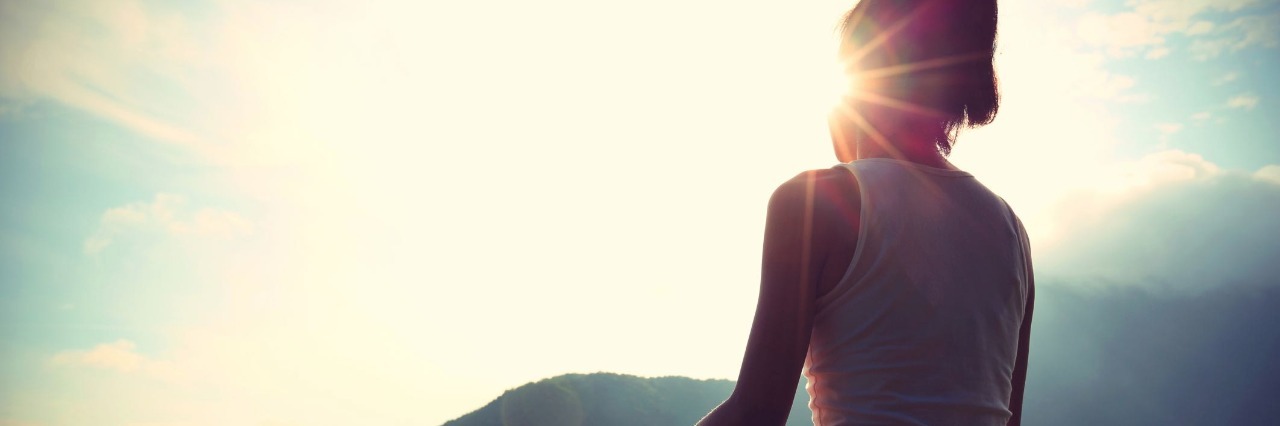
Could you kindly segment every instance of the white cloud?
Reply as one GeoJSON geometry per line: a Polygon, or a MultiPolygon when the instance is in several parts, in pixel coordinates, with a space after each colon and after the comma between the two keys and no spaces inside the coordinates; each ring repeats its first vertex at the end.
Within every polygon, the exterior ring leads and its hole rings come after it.
{"type": "Polygon", "coordinates": [[[238,214],[229,211],[207,208],[189,212],[185,198],[177,195],[160,193],[149,203],[134,203],[106,210],[101,217],[98,229],[83,242],[84,252],[91,255],[100,253],[120,237],[133,233],[158,233],[169,236],[226,239],[240,237],[250,234],[253,228],[251,223],[238,214]]]}
{"type": "Polygon", "coordinates": [[[1251,93],[1247,93],[1239,95],[1230,98],[1226,103],[1227,107],[1235,109],[1251,110],[1257,106],[1260,102],[1260,98],[1256,95],[1251,93]]]}
{"type": "Polygon", "coordinates": [[[139,353],[136,344],[129,340],[121,339],[113,342],[100,344],[88,350],[70,350],[57,353],[48,359],[51,364],[58,367],[85,367],[95,369],[110,370],[123,373],[138,374],[149,379],[162,381],[170,383],[183,383],[189,380],[189,375],[185,372],[181,371],[170,361],[150,358],[139,353]]]}
{"type": "Polygon", "coordinates": [[[1081,19],[1078,25],[1077,34],[1084,41],[1092,44],[1106,46],[1110,54],[1114,56],[1126,56],[1138,48],[1163,44],[1164,40],[1163,35],[1168,32],[1148,17],[1134,12],[1127,12],[1112,15],[1092,14],[1081,19]]]}
{"type": "Polygon", "coordinates": [[[1194,58],[1201,61],[1211,59],[1218,56],[1227,51],[1231,44],[1231,40],[1227,39],[1219,38],[1217,39],[1205,39],[1195,40],[1189,45],[1188,50],[1194,58]]]}
{"type": "Polygon", "coordinates": [[[1265,166],[1257,171],[1253,174],[1254,178],[1259,180],[1273,183],[1280,186],[1280,165],[1273,165],[1275,164],[1265,166]]]}
{"type": "Polygon", "coordinates": [[[1269,15],[1255,15],[1239,17],[1204,34],[1193,41],[1189,49],[1196,60],[1206,60],[1214,58],[1228,52],[1235,52],[1251,47],[1274,48],[1280,45],[1280,13],[1269,15]]]}
{"type": "Polygon", "coordinates": [[[58,353],[51,358],[51,362],[56,365],[76,365],[115,370],[125,372],[129,372],[139,369],[147,360],[135,351],[136,346],[133,342],[123,339],[110,343],[100,344],[87,351],[66,351],[58,353]]]}
{"type": "Polygon", "coordinates": [[[1236,81],[1240,76],[1238,72],[1231,71],[1233,72],[1228,72],[1223,75],[1212,80],[1211,84],[1215,86],[1219,86],[1227,84],[1236,81]]]}
{"type": "Polygon", "coordinates": [[[1229,30],[1233,30],[1238,33],[1236,43],[1232,49],[1239,50],[1250,46],[1277,47],[1280,43],[1280,13],[1266,15],[1257,15],[1240,17],[1224,26],[1229,30]]]}
{"type": "Polygon", "coordinates": [[[1211,31],[1216,27],[1212,22],[1208,21],[1198,21],[1194,23],[1186,30],[1186,34],[1191,35],[1197,35],[1209,33],[1211,31]]]}
{"type": "Polygon", "coordinates": [[[151,11],[136,0],[109,3],[68,0],[37,2],[3,2],[0,6],[0,65],[5,71],[0,77],[0,98],[19,101],[48,98],[99,115],[160,141],[189,145],[198,144],[199,136],[166,117],[166,111],[158,107],[168,98],[156,97],[164,91],[146,90],[158,83],[180,83],[196,70],[197,61],[193,60],[204,50],[194,46],[190,29],[180,14],[151,11]]]}
{"type": "Polygon", "coordinates": [[[1168,142],[1171,136],[1181,131],[1184,127],[1184,125],[1180,123],[1158,123],[1153,126],[1159,134],[1159,139],[1163,145],[1168,142]]]}
{"type": "Polygon", "coordinates": [[[1151,96],[1139,91],[1146,88],[1135,78],[1106,70],[1108,57],[1094,49],[1076,45],[1074,28],[1067,26],[1009,23],[1002,27],[1001,55],[997,57],[1003,92],[1001,116],[991,125],[963,133],[952,159],[958,165],[973,172],[1010,202],[1018,212],[1037,244],[1049,242],[1071,231],[1058,226],[1053,218],[1060,198],[1075,191],[1116,185],[1113,178],[1104,178],[1097,173],[1078,173],[1079,163],[1107,169],[1115,160],[1116,147],[1133,141],[1117,139],[1115,129],[1122,124],[1115,112],[1109,110],[1116,103],[1145,101],[1151,96]],[[1060,126],[1061,122],[1083,123],[1075,126],[1060,126]],[[1052,126],[1059,131],[1046,133],[1041,130],[1052,126]],[[1029,161],[1009,162],[1008,158],[1023,158],[1029,161]]]}
{"type": "Polygon", "coordinates": [[[1208,120],[1213,117],[1212,113],[1207,111],[1201,111],[1203,112],[1198,112],[1191,115],[1190,118],[1195,121],[1200,122],[1208,120]]]}
{"type": "Polygon", "coordinates": [[[1138,13],[1156,20],[1173,24],[1178,28],[1189,28],[1191,24],[1191,19],[1202,13],[1214,11],[1234,12],[1262,4],[1264,0],[1130,0],[1125,3],[1138,13]]]}
{"type": "Polygon", "coordinates": [[[1168,135],[1176,133],[1182,129],[1183,125],[1179,123],[1157,123],[1154,127],[1162,134],[1168,135]]]}
{"type": "Polygon", "coordinates": [[[1132,77],[1125,75],[1109,73],[1104,71],[1098,71],[1093,73],[1079,76],[1076,82],[1081,94],[1104,100],[1122,103],[1143,103],[1150,100],[1150,95],[1146,93],[1134,93],[1132,90],[1138,82],[1132,77]]]}
{"type": "MultiPolygon", "coordinates": [[[[57,424],[130,424],[142,420],[161,421],[208,420],[210,424],[258,424],[267,418],[297,424],[441,424],[447,415],[478,406],[495,395],[486,392],[473,399],[459,397],[456,389],[438,384],[473,379],[475,373],[443,372],[446,368],[433,362],[427,354],[454,349],[474,357],[469,351],[440,346],[436,337],[403,336],[425,340],[420,351],[402,339],[390,339],[378,322],[366,317],[343,316],[337,302],[319,311],[291,311],[292,316],[278,314],[258,320],[230,319],[213,326],[180,328],[164,334],[168,343],[155,355],[141,351],[134,341],[123,339],[95,345],[89,348],[61,351],[42,359],[52,374],[42,377],[60,390],[49,404],[78,400],[79,413],[59,413],[57,424]],[[438,413],[421,410],[423,399],[440,404],[438,413]],[[83,416],[111,416],[107,420],[83,416]],[[114,392],[104,395],[101,385],[114,392]],[[327,401],[320,407],[315,401],[327,401]]],[[[512,385],[529,378],[511,377],[512,385]]]]}
{"type": "Polygon", "coordinates": [[[1273,214],[1280,209],[1280,188],[1275,179],[1280,172],[1280,165],[1271,165],[1253,173],[1222,169],[1198,155],[1177,151],[1163,151],[1118,168],[1112,185],[1078,193],[1059,205],[1058,223],[1068,234],[1037,255],[1043,266],[1037,272],[1078,282],[1150,286],[1191,293],[1222,285],[1248,285],[1274,283],[1274,258],[1280,255],[1280,241],[1274,238],[1280,231],[1280,217],[1273,214]]]}
{"type": "MultiPolygon", "coordinates": [[[[1148,155],[1136,161],[1122,163],[1115,167],[1116,175],[1111,185],[1101,187],[1111,193],[1124,194],[1143,191],[1176,182],[1184,182],[1216,175],[1220,172],[1219,166],[1206,160],[1200,155],[1177,150],[1165,150],[1148,155]]],[[[1175,132],[1182,128],[1179,124],[1175,132]]]]}
{"type": "Polygon", "coordinates": [[[1147,59],[1157,59],[1165,56],[1171,52],[1168,42],[1175,35],[1192,38],[1188,50],[1196,59],[1205,60],[1229,51],[1236,51],[1253,46],[1274,47],[1278,44],[1280,27],[1276,15],[1253,15],[1237,16],[1222,26],[1203,17],[1215,13],[1241,13],[1263,3],[1256,0],[1237,0],[1219,1],[1197,0],[1131,0],[1126,3],[1129,9],[1111,14],[1091,14],[1080,19],[1077,26],[1077,34],[1084,43],[1102,48],[1111,57],[1126,57],[1142,51],[1147,59]]]}
{"type": "Polygon", "coordinates": [[[1053,0],[1058,4],[1064,7],[1071,8],[1081,8],[1090,4],[1093,0],[1053,0]]]}

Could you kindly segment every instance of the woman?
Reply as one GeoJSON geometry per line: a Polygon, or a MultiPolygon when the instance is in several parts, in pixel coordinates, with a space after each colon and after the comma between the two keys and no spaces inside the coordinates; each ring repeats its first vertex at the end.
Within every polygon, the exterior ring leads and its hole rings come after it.
{"type": "Polygon", "coordinates": [[[780,186],[769,201],[760,296],[737,386],[731,396],[698,424],[703,425],[779,425],[785,422],[802,368],[807,378],[814,423],[819,426],[900,424],[915,425],[1020,425],[1034,291],[1028,241],[1019,219],[1002,199],[946,160],[958,128],[985,125],[994,118],[998,103],[993,57],[996,31],[996,0],[863,0],[844,18],[840,56],[860,86],[831,117],[830,126],[836,154],[842,164],[831,169],[806,172],[780,186]]]}

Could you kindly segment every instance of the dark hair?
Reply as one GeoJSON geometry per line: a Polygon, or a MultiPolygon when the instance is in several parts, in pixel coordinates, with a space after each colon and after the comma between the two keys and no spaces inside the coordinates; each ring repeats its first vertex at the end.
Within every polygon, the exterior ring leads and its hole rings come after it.
{"type": "Polygon", "coordinates": [[[848,66],[861,72],[864,86],[854,97],[857,101],[900,110],[937,119],[941,135],[936,142],[940,152],[948,155],[959,128],[976,127],[990,123],[995,117],[999,104],[997,81],[993,64],[996,37],[997,11],[996,0],[861,0],[845,17],[840,27],[840,58],[848,66]]]}

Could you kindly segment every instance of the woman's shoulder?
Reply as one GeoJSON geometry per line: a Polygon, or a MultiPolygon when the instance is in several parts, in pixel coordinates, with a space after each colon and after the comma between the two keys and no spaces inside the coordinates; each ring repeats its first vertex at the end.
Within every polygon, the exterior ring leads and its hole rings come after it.
{"type": "Polygon", "coordinates": [[[824,197],[834,195],[851,195],[846,191],[857,191],[857,182],[855,176],[842,164],[829,168],[808,170],[798,174],[779,185],[774,192],[774,197],[793,198],[806,195],[812,192],[815,197],[824,197]]]}
{"type": "Polygon", "coordinates": [[[800,173],[779,185],[771,197],[770,205],[775,207],[800,206],[812,206],[817,212],[834,209],[846,212],[851,210],[856,212],[860,203],[860,195],[856,177],[842,164],[830,168],[809,170],[800,173]]]}

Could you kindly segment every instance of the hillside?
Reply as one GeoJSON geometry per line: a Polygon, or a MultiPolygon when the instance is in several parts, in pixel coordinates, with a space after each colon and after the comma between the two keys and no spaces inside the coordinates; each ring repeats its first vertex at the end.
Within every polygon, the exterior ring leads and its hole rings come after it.
{"type": "MultiPolygon", "coordinates": [[[[684,377],[643,378],[635,376],[607,373],[569,374],[527,384],[505,392],[495,400],[475,411],[444,424],[444,426],[655,426],[692,425],[711,409],[726,398],[733,389],[734,382],[727,380],[697,380],[684,377]]],[[[812,425],[802,379],[787,426],[812,425]]]]}

